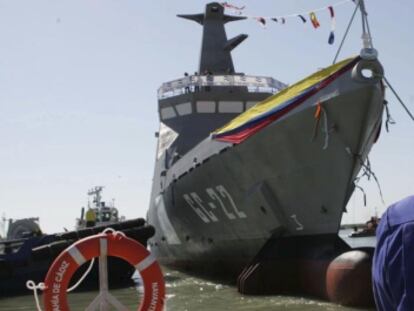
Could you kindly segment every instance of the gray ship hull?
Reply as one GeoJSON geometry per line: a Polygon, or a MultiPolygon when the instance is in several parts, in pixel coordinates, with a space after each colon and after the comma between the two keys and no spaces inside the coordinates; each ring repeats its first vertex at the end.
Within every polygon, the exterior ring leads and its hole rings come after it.
{"type": "Polygon", "coordinates": [[[155,174],[160,176],[160,183],[154,183],[147,221],[156,228],[156,234],[149,242],[152,251],[163,264],[190,269],[203,267],[212,272],[237,272],[253,258],[270,238],[277,238],[301,236],[336,235],[348,200],[354,189],[354,181],[379,133],[382,119],[384,92],[380,81],[363,82],[353,79],[350,70],[324,89],[309,98],[303,105],[276,122],[272,123],[242,143],[235,145],[219,142],[207,137],[166,171],[161,168],[164,158],[158,159],[155,174]],[[317,102],[323,102],[324,114],[322,122],[315,132],[315,110],[317,102]]]}

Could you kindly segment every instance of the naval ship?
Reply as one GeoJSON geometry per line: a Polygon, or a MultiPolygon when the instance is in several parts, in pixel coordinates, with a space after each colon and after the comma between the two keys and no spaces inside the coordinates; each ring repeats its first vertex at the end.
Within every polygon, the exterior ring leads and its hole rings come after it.
{"type": "Polygon", "coordinates": [[[147,217],[148,223],[156,228],[155,236],[149,240],[151,250],[163,265],[196,272],[238,275],[263,249],[274,241],[287,248],[295,248],[298,255],[302,248],[313,247],[317,253],[319,248],[336,247],[342,215],[355,186],[354,182],[380,132],[383,111],[384,89],[382,81],[383,71],[374,50],[367,47],[359,55],[329,66],[290,86],[270,77],[250,75],[236,71],[230,52],[248,37],[244,33],[228,40],[224,27],[225,23],[242,20],[246,17],[226,15],[220,3],[209,3],[203,14],[183,15],[177,16],[201,24],[203,31],[200,61],[198,72],[163,84],[158,91],[159,131],[151,198],[147,217]]]}

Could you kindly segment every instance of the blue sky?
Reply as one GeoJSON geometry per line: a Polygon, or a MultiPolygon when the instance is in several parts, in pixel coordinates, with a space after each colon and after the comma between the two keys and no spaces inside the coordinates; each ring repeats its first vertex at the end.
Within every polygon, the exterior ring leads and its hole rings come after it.
{"type": "MultiPolygon", "coordinates": [[[[194,23],[176,18],[178,13],[200,13],[208,1],[170,0],[141,1],[123,0],[0,0],[0,213],[13,218],[40,216],[42,228],[50,232],[72,227],[82,205],[86,205],[86,190],[95,185],[106,185],[104,196],[108,201],[115,197],[120,212],[128,217],[145,216],[149,201],[156,141],[154,133],[158,128],[156,91],[162,82],[181,77],[185,71],[197,71],[202,28],[194,23]]],[[[285,25],[269,24],[265,30],[252,20],[227,24],[228,37],[247,32],[249,38],[233,52],[236,71],[272,76],[286,83],[292,83],[317,69],[331,63],[353,8],[353,3],[348,3],[336,9],[337,21],[336,42],[333,47],[327,44],[330,25],[328,14],[324,12],[318,15],[322,26],[318,31],[294,18],[285,25]]],[[[413,1],[368,0],[367,4],[374,40],[389,79],[414,111],[414,95],[412,73],[414,66],[414,35],[412,31],[413,1]]],[[[372,166],[381,183],[387,205],[414,192],[413,137],[414,125],[389,92],[390,111],[397,123],[388,134],[384,130],[380,140],[371,153],[372,166]]],[[[268,1],[247,0],[231,2],[237,5],[246,5],[246,13],[259,16],[280,15],[304,12],[339,1],[311,0],[268,1]]],[[[356,193],[349,203],[350,211],[345,219],[353,222],[372,215],[375,206],[380,213],[384,208],[374,182],[362,183],[368,195],[368,206],[364,208],[361,193],[356,193]]],[[[344,47],[342,58],[358,53],[361,46],[359,17],[344,47]]]]}

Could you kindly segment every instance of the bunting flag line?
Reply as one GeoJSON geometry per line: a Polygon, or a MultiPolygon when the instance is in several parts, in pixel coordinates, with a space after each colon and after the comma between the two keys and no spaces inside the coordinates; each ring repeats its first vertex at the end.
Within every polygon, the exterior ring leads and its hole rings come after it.
{"type": "Polygon", "coordinates": [[[236,10],[241,11],[245,9],[245,6],[239,7],[231,4],[227,2],[224,2],[220,4],[223,6],[223,7],[236,10]]]}
{"type": "Polygon", "coordinates": [[[328,42],[331,46],[334,43],[335,39],[335,34],[336,22],[334,8],[331,6],[329,6],[328,9],[330,14],[331,20],[331,31],[329,37],[328,42]]]}
{"type": "Polygon", "coordinates": [[[223,2],[222,5],[225,9],[235,10],[240,15],[246,18],[255,20],[264,28],[266,28],[267,21],[270,20],[282,25],[286,24],[288,18],[293,18],[300,19],[304,24],[307,23],[307,18],[304,16],[309,16],[310,22],[314,29],[317,29],[322,26],[316,14],[317,12],[326,11],[328,10],[331,22],[331,27],[329,35],[328,42],[331,46],[335,41],[336,16],[334,8],[348,3],[356,3],[360,0],[343,0],[329,6],[324,7],[312,10],[312,11],[297,13],[288,15],[264,17],[265,16],[254,16],[246,15],[242,14],[242,10],[244,10],[246,6],[236,6],[231,4],[227,2],[223,2]]]}
{"type": "Polygon", "coordinates": [[[238,14],[241,15],[243,10],[245,9],[245,6],[243,6],[239,7],[231,4],[227,2],[224,2],[220,4],[226,9],[229,9],[234,11],[238,14]]]}
{"type": "Polygon", "coordinates": [[[279,23],[279,19],[280,19],[281,24],[285,24],[286,22],[285,18],[282,17],[282,18],[277,19],[279,18],[271,18],[271,20],[277,23],[279,23]]]}
{"type": "MultiPolygon", "coordinates": [[[[325,11],[330,7],[328,6],[327,6],[315,9],[304,12],[300,12],[292,14],[281,15],[277,16],[261,16],[265,19],[270,19],[274,18],[278,19],[285,18],[297,18],[299,14],[300,15],[305,16],[312,12],[316,13],[318,12],[325,11]]],[[[336,3],[329,6],[336,7],[341,6],[348,3],[354,2],[357,0],[343,0],[341,1],[336,3]]],[[[223,2],[227,5],[226,6],[222,4],[225,8],[233,9],[237,8],[240,10],[244,10],[246,6],[239,7],[232,5],[227,2],[223,2]]],[[[247,18],[251,18],[260,17],[260,16],[244,15],[243,16],[247,18]]]]}
{"type": "Polygon", "coordinates": [[[320,24],[317,18],[315,13],[314,12],[310,12],[309,14],[311,22],[314,28],[316,29],[320,27],[320,24]]]}
{"type": "Polygon", "coordinates": [[[299,14],[298,13],[298,17],[303,21],[301,22],[306,23],[307,21],[305,17],[303,15],[299,14]]]}
{"type": "Polygon", "coordinates": [[[255,18],[258,23],[264,28],[266,28],[266,19],[262,17],[257,17],[255,18]]]}

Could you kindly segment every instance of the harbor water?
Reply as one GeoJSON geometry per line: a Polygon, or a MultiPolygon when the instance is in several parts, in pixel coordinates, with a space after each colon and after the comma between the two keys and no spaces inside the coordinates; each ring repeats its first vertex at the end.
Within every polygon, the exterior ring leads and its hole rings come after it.
{"type": "MultiPolygon", "coordinates": [[[[322,310],[337,311],[368,310],[366,309],[344,307],[323,301],[307,297],[273,296],[261,296],[257,297],[249,296],[243,296],[238,293],[236,287],[208,281],[176,271],[164,269],[167,293],[167,311],[181,311],[236,310],[251,311],[256,310],[260,311],[283,310],[293,311],[295,310],[311,311],[322,310]]],[[[139,278],[137,274],[134,279],[134,284],[127,288],[110,290],[112,294],[127,307],[131,310],[136,310],[142,295],[142,290],[139,278]]],[[[24,296],[5,298],[0,299],[0,311],[36,310],[33,296],[28,291],[28,295],[24,296]]],[[[76,292],[68,294],[71,310],[84,310],[96,296],[98,292],[76,292]]],[[[350,230],[342,231],[341,235],[354,247],[367,246],[373,246],[376,241],[372,238],[360,238],[348,239],[346,237],[350,230]]]]}

